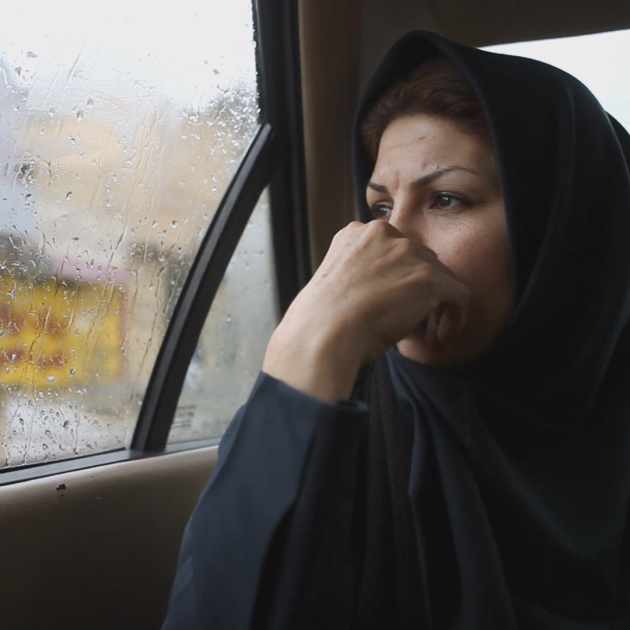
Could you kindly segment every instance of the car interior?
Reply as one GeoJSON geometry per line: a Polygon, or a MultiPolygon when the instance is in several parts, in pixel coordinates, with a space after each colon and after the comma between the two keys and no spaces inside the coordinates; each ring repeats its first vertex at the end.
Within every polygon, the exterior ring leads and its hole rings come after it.
{"type": "MultiPolygon", "coordinates": [[[[10,20],[1,28],[2,55],[12,63],[0,85],[0,134],[12,147],[0,152],[4,214],[33,212],[11,233],[14,220],[0,212],[0,368],[0,630],[158,630],[163,622],[184,526],[217,461],[220,436],[256,378],[267,337],[291,299],[323,258],[333,234],[356,216],[351,172],[350,129],[358,97],[386,50],[402,33],[421,28],[475,47],[630,29],[630,9],[626,0],[529,0],[254,0],[251,15],[254,94],[237,94],[244,84],[229,63],[230,50],[199,57],[208,23],[222,18],[226,3],[198,0],[185,7],[195,18],[189,31],[175,35],[188,52],[172,63],[191,63],[197,75],[179,115],[166,113],[169,99],[144,101],[143,66],[125,68],[125,55],[111,54],[107,81],[125,83],[106,92],[88,74],[99,58],[88,25],[107,19],[130,40],[137,36],[123,27],[132,3],[110,5],[111,16],[83,15],[86,45],[68,56],[62,48],[11,48],[17,39],[10,20]],[[204,83],[231,74],[211,108],[193,109],[204,83]],[[8,339],[17,335],[30,354],[11,353],[8,339]],[[228,109],[235,122],[229,131],[216,122],[228,109]],[[164,214],[155,197],[172,200],[173,216],[164,214]],[[151,177],[152,165],[164,162],[169,173],[151,177]],[[125,122],[106,125],[121,111],[125,122]],[[56,344],[58,355],[48,354],[45,344],[56,344]],[[69,334],[85,318],[85,331],[69,334]],[[263,286],[267,297],[251,297],[263,286]],[[212,426],[199,417],[219,418],[212,426]],[[254,232],[269,244],[249,239],[254,232]],[[38,234],[31,248],[28,231],[38,234]]],[[[52,17],[37,27],[45,34],[59,29],[52,17]]],[[[144,10],[147,30],[157,29],[148,4],[144,10]]],[[[145,80],[163,88],[170,79],[156,76],[145,80]]],[[[164,76],[178,76],[177,66],[164,69],[164,76]]],[[[166,27],[178,30],[174,18],[166,27]]]]}

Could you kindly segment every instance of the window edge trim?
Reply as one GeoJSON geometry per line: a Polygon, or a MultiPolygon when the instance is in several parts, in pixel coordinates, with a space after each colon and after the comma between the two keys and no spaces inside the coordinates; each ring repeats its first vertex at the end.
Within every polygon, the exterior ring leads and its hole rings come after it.
{"type": "Polygon", "coordinates": [[[168,327],[146,389],[131,445],[131,450],[155,452],[165,450],[170,429],[189,364],[194,352],[212,302],[246,225],[264,189],[270,183],[277,161],[277,133],[269,123],[263,123],[257,133],[227,189],[200,247],[184,285],[168,327]]]}

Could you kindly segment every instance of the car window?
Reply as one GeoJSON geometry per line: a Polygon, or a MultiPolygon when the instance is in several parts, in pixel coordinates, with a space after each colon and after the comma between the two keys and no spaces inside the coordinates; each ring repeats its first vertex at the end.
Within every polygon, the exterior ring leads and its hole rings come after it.
{"type": "MultiPolygon", "coordinates": [[[[225,192],[259,126],[256,51],[250,0],[232,0],[228,3],[182,0],[176,4],[114,1],[86,7],[83,2],[48,3],[36,0],[26,5],[4,6],[0,39],[0,466],[11,467],[129,447],[158,352],[189,270],[225,192]]],[[[260,231],[261,245],[248,244],[249,251],[268,247],[268,227],[260,231]]],[[[269,221],[263,202],[258,224],[269,221]]],[[[229,294],[229,278],[222,293],[229,294]]]]}
{"type": "Polygon", "coordinates": [[[215,438],[222,435],[238,407],[244,403],[258,374],[268,340],[278,320],[277,289],[275,279],[268,194],[265,190],[251,217],[229,264],[202,330],[200,339],[188,369],[176,414],[169,436],[170,443],[199,439],[215,438]]]}

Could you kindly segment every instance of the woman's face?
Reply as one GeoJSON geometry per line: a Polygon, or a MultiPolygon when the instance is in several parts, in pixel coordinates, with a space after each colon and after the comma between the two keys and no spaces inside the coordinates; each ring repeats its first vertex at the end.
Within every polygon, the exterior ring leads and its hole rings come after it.
{"type": "Polygon", "coordinates": [[[373,174],[367,188],[367,200],[375,217],[389,222],[407,237],[421,243],[435,252],[439,260],[452,270],[458,280],[467,286],[471,293],[465,326],[459,339],[452,347],[430,348],[425,344],[423,328],[399,342],[398,349],[403,355],[420,362],[442,367],[453,367],[464,365],[488,349],[514,307],[506,220],[495,158],[489,138],[446,119],[427,115],[415,115],[394,120],[383,133],[373,174]]]}

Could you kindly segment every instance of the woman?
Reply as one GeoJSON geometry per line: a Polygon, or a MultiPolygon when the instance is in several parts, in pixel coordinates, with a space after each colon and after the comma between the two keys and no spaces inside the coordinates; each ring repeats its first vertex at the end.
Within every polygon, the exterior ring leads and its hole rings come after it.
{"type": "Polygon", "coordinates": [[[623,330],[630,313],[630,184],[627,162],[628,136],[576,79],[544,64],[455,45],[431,33],[414,32],[397,42],[372,81],[357,117],[355,168],[357,191],[368,191],[360,211],[371,224],[351,224],[336,236],[322,266],[295,301],[271,339],[259,381],[222,440],[219,463],[187,527],[165,629],[314,628],[557,629],[627,628],[624,548],[630,484],[630,368],[623,330]]]}

